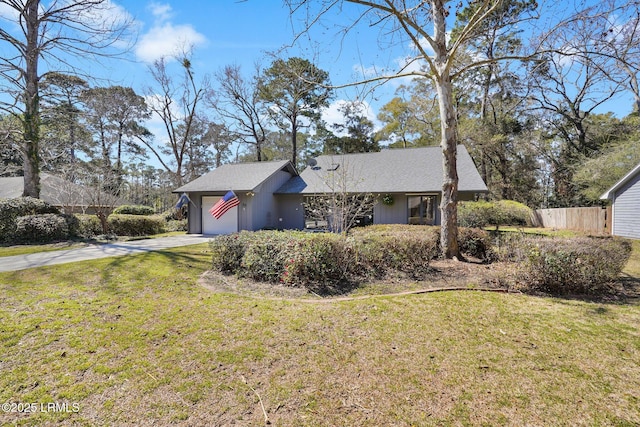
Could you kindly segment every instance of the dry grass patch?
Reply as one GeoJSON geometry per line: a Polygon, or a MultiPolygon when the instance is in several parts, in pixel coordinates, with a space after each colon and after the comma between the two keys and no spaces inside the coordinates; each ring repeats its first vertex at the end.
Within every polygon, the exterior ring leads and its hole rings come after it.
{"type": "Polygon", "coordinates": [[[203,289],[196,282],[211,263],[206,244],[172,250],[0,274],[0,402],[78,402],[79,413],[0,414],[0,424],[14,425],[265,425],[258,394],[271,424],[282,426],[381,425],[634,425],[640,424],[640,308],[637,303],[617,304],[552,299],[510,294],[463,292],[436,293],[396,297],[385,296],[326,304],[255,298],[203,289]]]}

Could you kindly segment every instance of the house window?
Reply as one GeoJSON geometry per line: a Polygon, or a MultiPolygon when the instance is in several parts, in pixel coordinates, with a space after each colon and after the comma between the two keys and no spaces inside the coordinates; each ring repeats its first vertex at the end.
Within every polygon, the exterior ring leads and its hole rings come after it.
{"type": "Polygon", "coordinates": [[[408,207],[409,215],[408,224],[435,225],[436,211],[436,205],[437,197],[434,195],[423,195],[419,196],[408,196],[408,207]]]}

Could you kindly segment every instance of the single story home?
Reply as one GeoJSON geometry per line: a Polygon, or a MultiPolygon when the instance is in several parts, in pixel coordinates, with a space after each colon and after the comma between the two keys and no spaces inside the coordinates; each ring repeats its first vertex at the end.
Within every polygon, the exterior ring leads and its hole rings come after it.
{"type": "Polygon", "coordinates": [[[612,234],[618,236],[630,238],[640,239],[640,163],[637,166],[615,184],[606,192],[601,196],[601,200],[611,200],[612,206],[612,234]]]}
{"type": "MultiPolygon", "coordinates": [[[[188,212],[188,233],[225,234],[242,230],[257,230],[266,228],[285,229],[305,229],[308,223],[304,207],[306,198],[338,192],[354,195],[367,194],[379,196],[373,208],[371,222],[375,224],[440,224],[440,214],[439,207],[442,187],[442,152],[439,146],[403,149],[389,149],[378,152],[340,155],[323,155],[309,161],[306,169],[300,175],[290,161],[259,162],[223,165],[209,173],[175,190],[174,193],[186,193],[190,200],[188,212]],[[240,202],[217,220],[208,211],[229,192],[233,191],[240,202]]],[[[459,144],[458,149],[457,167],[459,179],[458,200],[473,200],[476,194],[488,191],[465,147],[459,144]]]]}
{"type": "MultiPolygon", "coordinates": [[[[104,207],[113,208],[125,204],[130,204],[125,200],[113,195],[102,192],[97,192],[93,189],[88,188],[74,183],[58,176],[47,173],[40,173],[40,199],[52,205],[57,207],[64,213],[79,213],[94,214],[97,207],[104,208],[104,207]]],[[[0,199],[17,198],[23,196],[24,184],[24,177],[0,177],[0,199]]]]}

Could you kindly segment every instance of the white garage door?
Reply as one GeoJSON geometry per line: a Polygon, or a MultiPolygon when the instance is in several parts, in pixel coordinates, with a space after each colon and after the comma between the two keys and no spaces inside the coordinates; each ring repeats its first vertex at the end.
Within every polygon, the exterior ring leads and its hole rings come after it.
{"type": "Polygon", "coordinates": [[[203,234],[229,234],[238,231],[238,205],[229,210],[219,219],[214,218],[209,212],[209,209],[223,197],[220,196],[204,196],[202,199],[202,226],[203,234]]]}

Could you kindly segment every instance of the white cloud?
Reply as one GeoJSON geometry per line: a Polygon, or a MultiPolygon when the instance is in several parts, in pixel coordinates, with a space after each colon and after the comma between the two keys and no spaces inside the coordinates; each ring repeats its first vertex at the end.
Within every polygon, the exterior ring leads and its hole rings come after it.
{"type": "Polygon", "coordinates": [[[150,63],[165,56],[169,61],[174,55],[206,43],[207,41],[206,37],[189,24],[180,25],[176,25],[169,21],[173,16],[171,7],[167,4],[153,3],[148,7],[155,19],[154,26],[149,31],[142,35],[135,49],[136,56],[143,62],[150,63]]]}
{"type": "Polygon", "coordinates": [[[152,2],[148,7],[152,15],[156,18],[158,22],[165,22],[169,20],[173,15],[172,11],[172,7],[168,4],[164,4],[152,2]]]}

